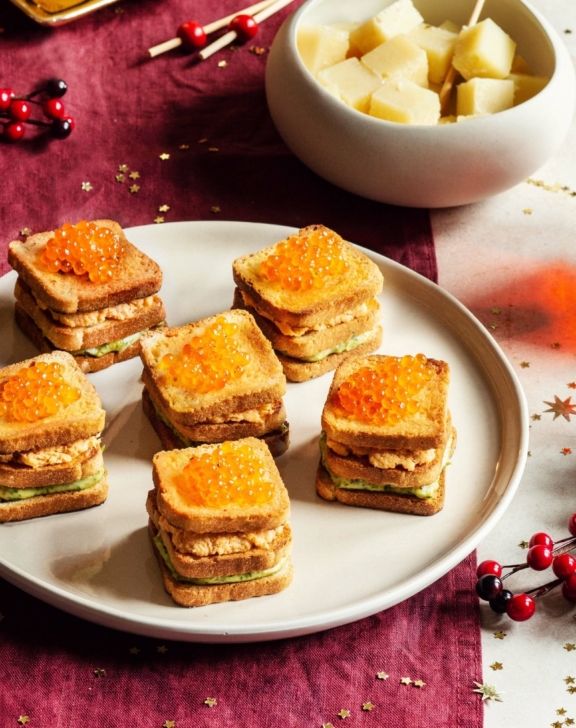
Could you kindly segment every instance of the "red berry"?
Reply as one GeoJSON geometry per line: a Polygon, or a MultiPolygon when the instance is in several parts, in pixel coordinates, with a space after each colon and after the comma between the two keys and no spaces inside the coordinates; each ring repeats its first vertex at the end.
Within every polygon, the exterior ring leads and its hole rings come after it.
{"type": "Polygon", "coordinates": [[[509,601],[506,608],[507,613],[510,618],[515,621],[525,621],[532,617],[535,611],[535,603],[533,598],[526,594],[519,594],[513,596],[509,601]]]}
{"type": "Polygon", "coordinates": [[[478,565],[476,573],[478,578],[479,578],[487,574],[491,574],[497,577],[501,577],[502,573],[502,566],[498,562],[491,560],[487,560],[482,562],[478,565]]]}
{"type": "Polygon", "coordinates": [[[573,603],[576,603],[576,575],[573,574],[564,581],[562,585],[562,593],[565,599],[573,603]]]}
{"type": "Polygon", "coordinates": [[[531,547],[535,545],[543,545],[549,548],[553,547],[554,543],[551,537],[547,534],[543,532],[538,532],[532,536],[529,542],[529,546],[531,547]]]}
{"type": "Polygon", "coordinates": [[[20,140],[24,136],[25,130],[24,124],[19,122],[12,122],[4,126],[3,134],[4,138],[8,141],[12,142],[20,140]]]}
{"type": "Polygon", "coordinates": [[[57,98],[50,98],[44,102],[42,108],[44,115],[51,119],[60,119],[65,115],[65,111],[63,103],[57,98]]]}
{"type": "Polygon", "coordinates": [[[570,517],[568,524],[568,529],[572,536],[576,536],[576,513],[570,517]]]}
{"type": "Polygon", "coordinates": [[[206,44],[207,38],[203,27],[197,21],[187,21],[178,28],[177,35],[182,41],[184,48],[190,51],[202,48],[206,44]]]}
{"type": "Polygon", "coordinates": [[[30,117],[31,111],[30,105],[27,101],[15,99],[10,102],[8,109],[8,113],[11,118],[15,121],[26,121],[30,117]]]}
{"type": "Polygon", "coordinates": [[[548,547],[541,544],[536,545],[531,547],[527,554],[527,563],[533,570],[540,571],[547,569],[552,563],[554,557],[552,552],[548,547]]]}
{"type": "Polygon", "coordinates": [[[576,559],[568,553],[555,556],[553,563],[553,571],[556,576],[561,579],[566,579],[576,572],[576,559]]]}
{"type": "Polygon", "coordinates": [[[2,88],[0,91],[0,111],[6,111],[8,108],[14,95],[13,89],[7,88],[2,88]]]}
{"type": "Polygon", "coordinates": [[[258,24],[254,18],[250,15],[242,14],[233,18],[229,25],[229,30],[237,32],[239,42],[245,42],[253,38],[258,33],[258,24]]]}
{"type": "Polygon", "coordinates": [[[66,121],[69,123],[70,127],[70,131],[73,131],[75,127],[75,122],[73,118],[73,117],[66,115],[62,117],[61,118],[62,121],[66,121]]]}

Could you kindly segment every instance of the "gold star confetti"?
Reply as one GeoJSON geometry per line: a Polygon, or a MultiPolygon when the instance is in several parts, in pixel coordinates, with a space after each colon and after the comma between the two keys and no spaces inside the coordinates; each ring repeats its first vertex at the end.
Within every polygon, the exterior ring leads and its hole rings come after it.
{"type": "Polygon", "coordinates": [[[472,691],[482,695],[482,701],[488,701],[492,699],[499,702],[502,702],[502,699],[494,686],[491,686],[485,683],[481,683],[474,681],[474,683],[477,687],[472,691]]]}
{"type": "Polygon", "coordinates": [[[559,342],[555,342],[551,344],[551,348],[556,349],[557,349],[561,348],[561,344],[559,342]]]}
{"type": "Polygon", "coordinates": [[[204,144],[209,140],[206,138],[202,138],[198,140],[198,144],[204,144]]]}
{"type": "Polygon", "coordinates": [[[565,725],[574,725],[575,722],[574,719],[570,718],[566,718],[565,721],[565,725]]]}
{"type": "Polygon", "coordinates": [[[387,680],[389,677],[390,676],[386,673],[382,671],[376,674],[377,679],[383,680],[387,680]]]}
{"type": "Polygon", "coordinates": [[[544,401],[545,404],[549,405],[550,409],[543,411],[546,412],[553,412],[554,416],[553,420],[562,415],[567,421],[570,421],[570,415],[576,415],[576,405],[571,403],[571,396],[564,400],[561,400],[558,396],[554,395],[555,402],[544,401]]]}
{"type": "Polygon", "coordinates": [[[530,208],[525,208],[523,211],[524,214],[531,215],[532,213],[532,209],[530,208]]]}
{"type": "Polygon", "coordinates": [[[140,178],[140,176],[139,172],[135,171],[134,171],[129,174],[130,179],[131,179],[135,180],[140,178]]]}
{"type": "Polygon", "coordinates": [[[567,676],[564,680],[564,682],[568,685],[574,684],[575,680],[576,679],[570,676],[567,676]]]}
{"type": "Polygon", "coordinates": [[[209,147],[208,150],[210,152],[214,152],[212,153],[219,152],[219,148],[217,147],[209,147]]]}
{"type": "Polygon", "coordinates": [[[556,710],[557,715],[561,715],[561,716],[565,715],[567,711],[563,708],[561,708],[556,710]]]}
{"type": "Polygon", "coordinates": [[[211,698],[209,697],[204,700],[204,704],[211,708],[217,705],[217,701],[215,698],[211,698]]]}
{"type": "Polygon", "coordinates": [[[541,420],[541,415],[537,414],[534,414],[530,416],[533,421],[537,421],[541,420]]]}
{"type": "Polygon", "coordinates": [[[562,723],[558,721],[556,721],[550,725],[552,726],[550,727],[555,728],[562,728],[562,723]]]}
{"type": "Polygon", "coordinates": [[[495,632],[493,633],[495,638],[498,639],[502,640],[507,636],[505,632],[501,631],[497,632],[495,632]]]}
{"type": "Polygon", "coordinates": [[[157,652],[164,654],[168,651],[168,648],[164,645],[162,645],[157,647],[157,652]]]}
{"type": "Polygon", "coordinates": [[[572,694],[576,693],[576,686],[571,686],[567,688],[567,693],[568,691],[571,695],[572,694]]]}
{"type": "Polygon", "coordinates": [[[266,48],[258,46],[252,46],[249,48],[249,52],[253,53],[253,54],[258,56],[262,55],[266,52],[266,48]]]}
{"type": "Polygon", "coordinates": [[[496,330],[499,326],[499,325],[493,322],[489,324],[489,327],[494,330],[495,328],[496,330]]]}
{"type": "Polygon", "coordinates": [[[130,193],[136,193],[140,190],[140,186],[136,184],[132,185],[129,188],[130,193]]]}
{"type": "Polygon", "coordinates": [[[571,34],[572,32],[572,30],[570,29],[565,29],[564,32],[566,34],[571,34]]]}
{"type": "Polygon", "coordinates": [[[527,453],[527,457],[531,457],[532,455],[531,451],[528,451],[527,453]]]}
{"type": "Polygon", "coordinates": [[[341,709],[338,713],[339,718],[342,719],[348,718],[350,715],[350,711],[346,709],[341,709]]]}
{"type": "Polygon", "coordinates": [[[410,685],[412,682],[411,678],[407,677],[403,677],[400,679],[400,683],[404,685],[410,685]]]}
{"type": "Polygon", "coordinates": [[[121,173],[125,173],[128,172],[128,166],[125,164],[123,164],[118,167],[118,171],[121,173]]]}
{"type": "Polygon", "coordinates": [[[170,206],[166,204],[162,205],[158,208],[159,213],[160,212],[167,212],[170,210],[170,206]]]}
{"type": "Polygon", "coordinates": [[[425,686],[427,684],[420,679],[416,681],[414,681],[413,685],[418,688],[421,688],[425,686]]]}
{"type": "Polygon", "coordinates": [[[370,711],[374,708],[374,705],[370,702],[366,702],[362,704],[362,710],[365,711],[369,712],[370,711]]]}
{"type": "Polygon", "coordinates": [[[575,650],[576,650],[576,644],[572,643],[566,643],[566,645],[564,647],[565,650],[569,652],[575,650]]]}
{"type": "Polygon", "coordinates": [[[154,222],[157,224],[164,223],[165,219],[163,216],[156,216],[158,217],[154,218],[154,222]]]}
{"type": "Polygon", "coordinates": [[[223,68],[227,67],[228,63],[226,62],[228,61],[222,60],[220,61],[219,61],[217,65],[219,68],[223,68]]]}
{"type": "Polygon", "coordinates": [[[165,161],[169,159],[170,159],[170,154],[164,152],[159,155],[160,160],[165,161]]]}
{"type": "Polygon", "coordinates": [[[116,7],[114,10],[115,14],[122,14],[124,12],[124,8],[120,7],[116,7]]]}
{"type": "Polygon", "coordinates": [[[571,448],[567,447],[564,447],[560,452],[560,454],[567,455],[572,453],[571,448]]]}
{"type": "Polygon", "coordinates": [[[163,728],[175,728],[176,724],[176,721],[172,720],[166,720],[163,724],[163,728]]]}
{"type": "Polygon", "coordinates": [[[20,231],[20,235],[24,237],[30,236],[31,232],[30,228],[25,227],[20,231]]]}
{"type": "Polygon", "coordinates": [[[522,361],[520,364],[520,367],[523,368],[528,368],[530,367],[530,363],[526,361],[522,361]]]}
{"type": "Polygon", "coordinates": [[[217,213],[221,212],[221,208],[218,206],[212,206],[210,209],[211,212],[213,213],[217,213]]]}
{"type": "Polygon", "coordinates": [[[17,720],[18,723],[22,725],[27,723],[31,720],[30,719],[28,715],[21,715],[17,720]]]}
{"type": "Polygon", "coordinates": [[[93,188],[90,182],[82,182],[81,187],[83,191],[87,191],[88,192],[92,190],[93,188]]]}
{"type": "Polygon", "coordinates": [[[96,677],[102,677],[106,676],[106,670],[102,668],[98,668],[94,670],[93,673],[96,677]]]}
{"type": "Polygon", "coordinates": [[[140,653],[140,649],[135,647],[131,648],[130,647],[129,653],[135,655],[139,654],[140,653]]]}
{"type": "Polygon", "coordinates": [[[501,313],[501,309],[498,307],[494,307],[491,309],[491,313],[497,315],[498,315],[501,313]]]}
{"type": "Polygon", "coordinates": [[[180,150],[188,150],[190,147],[190,145],[188,144],[181,144],[179,147],[180,150]]]}
{"type": "Polygon", "coordinates": [[[529,542],[525,541],[521,541],[518,545],[521,549],[525,549],[529,548],[529,542]]]}
{"type": "Polygon", "coordinates": [[[495,671],[504,669],[503,668],[503,664],[498,662],[494,662],[491,666],[490,664],[491,669],[495,671]]]}
{"type": "Polygon", "coordinates": [[[326,723],[322,724],[322,728],[334,728],[333,724],[329,722],[330,723],[326,723]]]}
{"type": "Polygon", "coordinates": [[[123,174],[119,174],[115,176],[115,178],[116,182],[121,183],[123,183],[125,180],[125,175],[123,174]]]}

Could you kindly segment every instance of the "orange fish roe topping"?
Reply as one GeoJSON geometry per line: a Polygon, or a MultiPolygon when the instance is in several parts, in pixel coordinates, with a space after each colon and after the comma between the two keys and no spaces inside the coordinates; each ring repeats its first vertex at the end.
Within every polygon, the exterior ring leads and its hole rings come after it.
{"type": "Polygon", "coordinates": [[[340,385],[337,394],[337,399],[347,418],[375,425],[395,425],[406,415],[416,413],[420,406],[415,397],[429,380],[434,376],[434,369],[427,363],[427,359],[422,353],[415,356],[391,357],[375,360],[373,364],[361,367],[340,385]]]}
{"type": "Polygon", "coordinates": [[[184,346],[179,354],[165,354],[159,362],[159,369],[164,370],[167,383],[176,385],[195,392],[204,393],[222,389],[229,381],[241,377],[251,359],[250,354],[235,341],[239,328],[236,323],[228,321],[220,315],[213,323],[208,325],[204,331],[184,346]]]}
{"type": "Polygon", "coordinates": [[[249,444],[235,442],[224,442],[213,450],[191,458],[180,474],[175,476],[174,481],[179,493],[189,506],[213,508],[245,508],[265,505],[273,499],[274,487],[262,462],[249,444]]]}
{"type": "Polygon", "coordinates": [[[9,417],[20,422],[33,422],[55,414],[60,410],[67,407],[81,397],[80,389],[69,384],[63,376],[64,367],[57,362],[48,363],[44,362],[34,362],[29,366],[21,369],[6,381],[0,389],[0,417],[9,417]]]}
{"type": "Polygon", "coordinates": [[[91,282],[102,283],[111,280],[121,260],[127,253],[119,235],[113,232],[109,228],[96,226],[93,222],[82,221],[74,225],[67,223],[54,233],[54,237],[48,241],[41,255],[41,260],[48,270],[54,273],[71,273],[79,276],[86,275],[91,282]]]}
{"type": "Polygon", "coordinates": [[[303,291],[324,288],[331,277],[342,275],[347,272],[349,265],[344,256],[344,245],[341,237],[327,230],[317,230],[304,235],[295,235],[276,245],[273,253],[260,264],[259,271],[260,275],[270,281],[279,283],[283,289],[293,291],[303,291]]]}

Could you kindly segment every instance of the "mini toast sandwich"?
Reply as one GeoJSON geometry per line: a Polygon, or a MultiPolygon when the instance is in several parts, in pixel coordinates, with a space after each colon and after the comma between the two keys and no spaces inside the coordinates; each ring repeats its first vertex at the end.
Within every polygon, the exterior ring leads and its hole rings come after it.
{"type": "Polygon", "coordinates": [[[141,356],[144,366],[142,377],[144,383],[143,398],[144,411],[159,436],[165,450],[250,437],[262,437],[275,457],[285,452],[289,443],[289,428],[282,398],[286,390],[286,379],[270,344],[249,314],[243,311],[228,311],[181,327],[163,328],[143,336],[141,344],[141,356]]]}
{"type": "Polygon", "coordinates": [[[162,274],[158,265],[128,241],[119,225],[111,220],[98,220],[90,223],[66,224],[59,230],[32,235],[25,241],[10,242],[8,260],[18,274],[15,290],[15,316],[17,324],[41,352],[48,352],[59,349],[72,353],[83,372],[94,372],[139,355],[139,338],[144,331],[162,324],[165,318],[164,304],[156,294],[162,285],[162,274]]]}
{"type": "Polygon", "coordinates": [[[337,500],[344,504],[420,515],[433,515],[443,507],[445,492],[445,467],[455,447],[456,436],[447,407],[449,368],[445,362],[424,357],[420,355],[399,357],[375,355],[350,360],[341,365],[336,372],[322,415],[321,458],[316,481],[317,493],[326,500],[337,500]]]}
{"type": "Polygon", "coordinates": [[[267,447],[255,437],[236,441],[158,453],[153,457],[153,478],[155,487],[148,495],[146,507],[150,517],[149,528],[155,554],[160,565],[165,589],[179,605],[191,607],[276,593],[286,588],[292,581],[292,567],[290,556],[292,537],[288,521],[290,504],[287,491],[267,447]]]}
{"type": "Polygon", "coordinates": [[[259,252],[239,258],[233,263],[233,276],[237,286],[232,307],[249,311],[271,343],[289,380],[299,382],[313,378],[334,369],[351,355],[362,355],[375,351],[381,345],[380,306],[375,297],[382,291],[383,277],[377,265],[337,234],[321,225],[314,225],[303,229],[286,240],[259,252]]]}
{"type": "Polygon", "coordinates": [[[96,390],[69,354],[62,352],[52,352],[0,369],[0,522],[18,521],[58,513],[83,509],[105,502],[108,490],[99,437],[105,422],[105,414],[96,390]]]}

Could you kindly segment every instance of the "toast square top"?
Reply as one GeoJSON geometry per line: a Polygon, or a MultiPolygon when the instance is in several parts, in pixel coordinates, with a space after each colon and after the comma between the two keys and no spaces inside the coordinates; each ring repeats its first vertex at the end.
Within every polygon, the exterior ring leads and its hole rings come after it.
{"type": "Polygon", "coordinates": [[[335,373],[322,414],[322,429],[334,440],[353,446],[383,449],[425,449],[438,448],[445,443],[447,436],[447,401],[450,376],[448,363],[440,360],[426,359],[432,375],[414,396],[419,406],[416,412],[403,415],[395,424],[374,424],[346,415],[340,404],[339,395],[340,386],[352,375],[365,367],[369,367],[382,362],[389,357],[382,355],[370,355],[372,356],[352,358],[342,363],[335,373]]]}
{"type": "Polygon", "coordinates": [[[259,308],[267,313],[275,320],[298,326],[311,326],[322,322],[325,318],[347,313],[380,293],[383,285],[383,275],[375,263],[336,233],[321,225],[312,225],[299,231],[296,235],[258,252],[236,259],[233,264],[233,277],[239,289],[248,295],[259,308]],[[326,276],[322,287],[313,287],[307,290],[287,290],[277,281],[271,281],[261,273],[261,265],[278,252],[278,246],[288,241],[315,240],[320,234],[337,243],[343,260],[347,265],[346,269],[336,274],[326,276]]]}
{"type": "Polygon", "coordinates": [[[199,533],[247,532],[275,528],[288,522],[290,504],[288,494],[275,463],[266,444],[256,438],[250,437],[239,440],[157,453],[153,459],[153,478],[157,493],[158,509],[174,527],[199,533]]]}
{"type": "MultiPolygon", "coordinates": [[[[270,343],[264,336],[251,315],[245,311],[232,310],[179,327],[165,328],[146,333],[141,340],[141,356],[144,366],[144,378],[153,398],[163,405],[176,424],[192,425],[279,400],[286,393],[286,378],[270,343]],[[235,325],[235,333],[230,338],[224,337],[224,347],[209,355],[203,352],[197,377],[202,377],[202,368],[210,366],[210,356],[215,358],[220,369],[227,370],[228,362],[235,367],[238,354],[246,358],[240,374],[230,378],[218,388],[204,387],[205,391],[192,379],[188,386],[184,386],[168,372],[164,364],[166,355],[182,357],[183,348],[194,340],[198,341],[218,324],[219,320],[235,325]]],[[[180,371],[176,360],[176,375],[180,371]]]]}
{"type": "Polygon", "coordinates": [[[62,351],[54,351],[0,369],[0,392],[8,380],[20,371],[40,362],[50,363],[57,362],[63,366],[62,375],[66,382],[80,390],[80,398],[53,414],[33,422],[17,421],[9,415],[0,416],[0,452],[5,454],[68,444],[76,440],[87,438],[100,433],[104,429],[105,415],[98,393],[71,355],[62,351]]]}
{"type": "Polygon", "coordinates": [[[48,271],[41,260],[42,253],[48,241],[54,237],[54,230],[31,235],[26,241],[12,241],[9,246],[8,261],[32,290],[37,300],[53,311],[61,313],[74,313],[98,310],[152,295],[160,289],[162,282],[161,267],[127,240],[121,227],[116,222],[109,220],[97,220],[93,222],[100,228],[106,227],[119,236],[126,251],[114,273],[112,280],[103,283],[91,282],[87,276],[48,271]]]}

